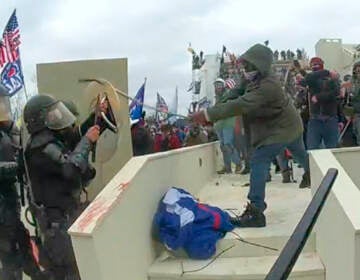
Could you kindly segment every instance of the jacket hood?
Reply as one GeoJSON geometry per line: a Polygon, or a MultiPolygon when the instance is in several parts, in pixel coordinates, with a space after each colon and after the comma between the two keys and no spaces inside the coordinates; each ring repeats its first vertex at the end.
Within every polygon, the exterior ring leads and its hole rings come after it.
{"type": "Polygon", "coordinates": [[[261,44],[256,44],[246,51],[241,57],[241,59],[245,60],[255,65],[258,70],[263,76],[267,76],[270,72],[271,68],[271,65],[273,61],[273,54],[270,48],[267,47],[261,44]]]}

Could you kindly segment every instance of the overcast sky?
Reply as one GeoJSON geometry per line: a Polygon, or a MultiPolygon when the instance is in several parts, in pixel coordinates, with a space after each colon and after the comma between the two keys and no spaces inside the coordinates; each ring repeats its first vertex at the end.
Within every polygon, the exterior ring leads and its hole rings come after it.
{"type": "Polygon", "coordinates": [[[148,77],[145,95],[145,103],[155,104],[157,90],[170,103],[173,98],[176,84],[179,88],[179,111],[184,114],[191,98],[190,94],[186,92],[191,81],[191,58],[187,50],[189,41],[197,52],[203,50],[206,55],[221,52],[223,43],[231,51],[240,54],[253,44],[269,40],[271,49],[289,49],[304,48],[310,55],[314,55],[314,44],[321,38],[342,38],[345,43],[360,43],[360,0],[339,1],[327,0],[273,1],[217,0],[100,0],[1,0],[0,17],[0,31],[4,28],[6,23],[14,8],[16,8],[22,36],[21,56],[28,87],[34,89],[35,65],[39,63],[72,60],[128,57],[129,93],[133,97],[143,81],[144,77],[148,77]]]}

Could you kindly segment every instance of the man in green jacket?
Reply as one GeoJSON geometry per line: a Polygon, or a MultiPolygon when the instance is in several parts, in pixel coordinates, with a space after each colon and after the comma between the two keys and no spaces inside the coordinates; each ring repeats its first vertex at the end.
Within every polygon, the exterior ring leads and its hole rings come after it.
{"type": "Polygon", "coordinates": [[[245,115],[249,122],[251,137],[251,144],[255,148],[251,158],[250,187],[248,197],[250,202],[247,206],[245,211],[238,219],[238,225],[241,227],[263,227],[267,224],[263,213],[267,206],[265,202],[265,190],[266,178],[271,162],[284,148],[288,148],[294,157],[304,168],[305,172],[300,187],[306,187],[310,186],[310,177],[309,170],[308,155],[304,147],[302,136],[303,129],[301,119],[289,98],[283,91],[277,78],[271,74],[271,67],[273,56],[272,51],[264,45],[256,44],[243,54],[241,58],[245,71],[244,76],[248,82],[246,87],[245,94],[237,98],[196,113],[191,116],[192,120],[199,123],[203,123],[209,121],[214,122],[218,120],[240,115],[245,115]]]}

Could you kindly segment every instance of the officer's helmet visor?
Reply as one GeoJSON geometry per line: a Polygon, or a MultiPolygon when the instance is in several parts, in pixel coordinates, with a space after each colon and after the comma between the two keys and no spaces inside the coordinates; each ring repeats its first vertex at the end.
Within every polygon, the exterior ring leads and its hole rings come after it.
{"type": "Polygon", "coordinates": [[[60,101],[58,101],[47,108],[46,114],[46,118],[45,123],[47,128],[54,130],[60,130],[71,126],[75,123],[76,119],[76,118],[66,106],[60,101]]]}
{"type": "Polygon", "coordinates": [[[6,121],[11,120],[11,119],[10,100],[8,96],[0,96],[0,121],[6,121]]]}

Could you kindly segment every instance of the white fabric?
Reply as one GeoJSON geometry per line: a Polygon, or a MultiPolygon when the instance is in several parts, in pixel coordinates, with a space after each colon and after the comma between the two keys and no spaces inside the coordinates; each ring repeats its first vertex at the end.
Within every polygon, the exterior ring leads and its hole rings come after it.
{"type": "Polygon", "coordinates": [[[182,227],[194,221],[195,216],[193,212],[190,210],[184,207],[180,206],[177,202],[182,198],[190,198],[194,200],[195,201],[193,197],[190,195],[183,193],[179,192],[177,189],[171,188],[170,188],[166,194],[163,200],[163,202],[167,205],[166,210],[168,212],[173,214],[177,214],[180,218],[180,226],[182,227]]]}

